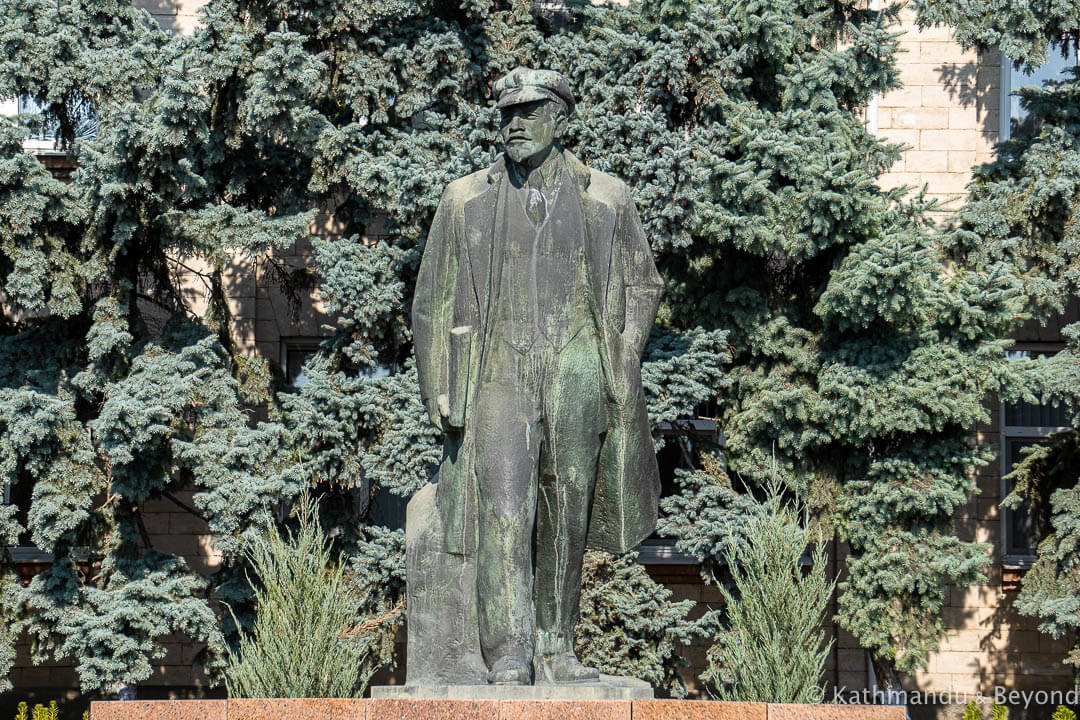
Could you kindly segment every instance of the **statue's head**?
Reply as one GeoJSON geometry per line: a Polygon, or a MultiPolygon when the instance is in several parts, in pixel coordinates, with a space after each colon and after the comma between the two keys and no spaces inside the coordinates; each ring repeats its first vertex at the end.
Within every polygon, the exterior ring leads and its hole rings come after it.
{"type": "Polygon", "coordinates": [[[514,162],[533,167],[543,162],[555,147],[559,147],[567,125],[567,120],[575,105],[574,97],[566,80],[560,73],[549,70],[535,70],[519,67],[498,80],[494,87],[498,98],[497,106],[502,112],[500,135],[507,157],[514,162]]]}

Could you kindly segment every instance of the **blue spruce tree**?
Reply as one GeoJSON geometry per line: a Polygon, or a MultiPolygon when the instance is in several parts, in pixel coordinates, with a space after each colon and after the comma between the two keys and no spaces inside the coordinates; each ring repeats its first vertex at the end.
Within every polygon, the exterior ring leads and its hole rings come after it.
{"type": "MultiPolygon", "coordinates": [[[[1080,295],[1080,111],[1080,68],[1073,66],[1062,78],[1019,90],[1020,104],[1030,117],[998,150],[995,161],[977,169],[967,202],[959,214],[948,243],[957,257],[977,267],[1006,263],[1023,291],[1023,314],[1016,319],[1033,318],[1044,324],[1064,311],[1066,304],[1080,295]]],[[[1076,553],[1080,545],[1080,469],[1080,322],[1065,327],[1066,348],[1051,358],[1012,364],[1010,392],[1026,399],[1066,405],[1074,431],[1061,434],[1027,454],[1013,472],[1014,491],[1002,504],[1015,509],[1028,500],[1040,539],[1036,562],[1026,575],[1015,605],[1022,613],[1040,619],[1040,629],[1056,638],[1069,637],[1074,644],[1065,661],[1080,669],[1080,570],[1076,553]]],[[[1075,58],[1080,42],[1080,13],[1074,3],[1036,3],[1000,0],[978,5],[960,5],[932,0],[923,0],[918,5],[921,23],[948,23],[965,46],[1002,50],[1018,69],[1033,70],[1055,54],[1075,58]]]]}
{"type": "MultiPolygon", "coordinates": [[[[663,530],[707,564],[726,547],[763,483],[779,473],[851,549],[838,615],[886,672],[915,669],[938,640],[944,587],[981,579],[987,549],[956,538],[950,519],[973,491],[966,474],[987,456],[967,443],[968,429],[986,414],[979,402],[1002,378],[1002,334],[1017,310],[1004,266],[946,266],[924,202],[880,190],[875,181],[899,155],[865,131],[858,111],[872,94],[896,85],[894,10],[868,11],[853,0],[672,0],[546,11],[527,1],[210,0],[193,35],[168,38],[128,5],[0,0],[0,20],[16,56],[6,59],[0,94],[33,96],[72,141],[78,108],[89,105],[98,120],[98,139],[75,145],[79,167],[70,186],[57,183],[20,150],[20,128],[5,128],[0,179],[0,272],[5,294],[0,339],[0,468],[5,482],[33,484],[28,532],[57,562],[25,588],[9,582],[3,609],[38,640],[40,653],[76,659],[84,689],[109,688],[147,678],[164,635],[179,631],[208,644],[207,667],[217,667],[225,634],[209,594],[240,598],[244,542],[304,488],[312,488],[367,600],[379,662],[388,661],[401,612],[403,535],[374,510],[389,498],[406,499],[429,478],[440,449],[419,400],[407,310],[427,227],[446,183],[493,162],[498,114],[490,97],[493,80],[519,63],[565,72],[579,97],[568,146],[588,162],[629,182],[665,281],[665,300],[642,370],[658,437],[677,443],[684,460],[680,492],[666,501],[663,530]],[[331,333],[304,370],[310,380],[299,390],[274,393],[266,364],[240,354],[233,340],[224,288],[224,261],[236,255],[277,267],[274,252],[308,240],[315,208],[332,214],[339,234],[313,240],[317,290],[332,315],[331,333]],[[207,519],[227,569],[202,578],[180,558],[154,549],[142,529],[140,504],[194,487],[194,511],[207,519]],[[175,279],[189,259],[201,260],[210,310],[197,314],[175,279]],[[728,440],[722,450],[688,434],[681,420],[708,404],[728,440]],[[253,422],[243,408],[265,404],[266,421],[253,422]]],[[[607,669],[652,677],[677,691],[671,642],[690,636],[684,608],[661,598],[669,634],[644,621],[657,612],[652,581],[617,557],[591,575],[598,584],[630,578],[615,614],[598,603],[585,608],[588,633],[620,633],[640,620],[651,640],[607,669]]],[[[8,509],[0,518],[8,545],[22,530],[8,509]]]]}
{"type": "MultiPolygon", "coordinates": [[[[2,140],[0,277],[4,287],[0,387],[0,447],[4,482],[34,487],[29,507],[6,507],[0,518],[5,549],[27,536],[55,562],[27,585],[4,582],[5,639],[10,644],[21,631],[36,639],[36,656],[74,659],[83,690],[112,690],[148,678],[164,637],[178,632],[207,645],[202,661],[213,676],[220,670],[229,617],[210,596],[238,604],[249,595],[241,566],[248,545],[303,488],[315,493],[362,596],[374,663],[390,662],[403,611],[403,531],[384,525],[373,505],[397,495],[403,502],[429,478],[441,450],[419,400],[407,310],[426,229],[444,184],[492,161],[497,113],[490,104],[490,81],[517,63],[530,62],[548,37],[570,32],[521,4],[510,7],[432,3],[210,2],[203,9],[202,26],[190,36],[168,37],[146,15],[122,2],[53,4],[24,0],[0,0],[5,37],[19,54],[7,59],[0,94],[32,97],[60,127],[60,143],[79,165],[69,186],[52,178],[20,145],[28,129],[5,124],[2,140]],[[268,363],[240,354],[232,336],[224,265],[236,257],[269,264],[287,285],[303,273],[282,267],[274,252],[311,241],[319,293],[333,319],[332,333],[306,367],[305,387],[276,393],[268,363]],[[180,557],[153,547],[140,507],[162,497],[207,520],[226,567],[211,577],[200,576],[180,557]],[[315,209],[331,213],[341,236],[311,238],[315,209]],[[205,312],[180,288],[181,270],[205,287],[205,312]],[[96,140],[76,142],[76,120],[89,111],[98,121],[96,140]],[[365,240],[376,219],[387,228],[384,241],[365,240]],[[191,506],[176,498],[183,489],[195,489],[191,506]]],[[[713,395],[724,356],[723,332],[673,327],[658,337],[648,376],[658,422],[683,416],[713,395]]],[[[671,680],[672,640],[689,632],[685,605],[668,602],[658,601],[672,625],[625,661],[637,672],[671,680]]],[[[636,572],[642,614],[657,608],[654,583],[636,572]]]]}

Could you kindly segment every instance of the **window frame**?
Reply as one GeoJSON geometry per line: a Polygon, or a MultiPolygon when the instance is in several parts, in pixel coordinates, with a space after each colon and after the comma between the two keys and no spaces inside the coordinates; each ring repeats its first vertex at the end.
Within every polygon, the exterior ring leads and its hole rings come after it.
{"type": "MultiPolygon", "coordinates": [[[[1007,404],[1001,399],[999,405],[999,483],[1000,501],[1004,500],[1011,491],[1005,478],[1010,471],[1008,449],[1008,443],[1012,440],[1045,440],[1055,433],[1072,429],[1058,426],[1049,427],[1007,424],[1007,404]]],[[[1015,510],[999,506],[1000,538],[999,548],[1002,566],[1007,569],[1028,569],[1036,559],[1035,553],[1020,553],[1010,552],[1010,529],[1015,510]]],[[[1054,355],[1064,349],[1064,343],[1017,343],[1010,352],[1032,354],[1054,355]]]]}
{"type": "MultiPolygon", "coordinates": [[[[40,549],[33,544],[25,545],[7,546],[7,550],[14,564],[52,562],[54,558],[52,553],[40,549]]],[[[0,503],[4,506],[11,504],[11,486],[7,483],[1,483],[2,492],[0,496],[0,503]]]]}
{"type": "MultiPolygon", "coordinates": [[[[303,386],[295,386],[289,382],[291,369],[289,365],[289,356],[290,350],[307,350],[309,354],[316,351],[321,343],[327,339],[322,336],[281,336],[280,340],[279,353],[279,362],[282,372],[282,377],[286,387],[299,389],[303,386]]],[[[298,372],[302,367],[301,362],[301,368],[297,368],[298,372]]]]}
{"type": "MultiPolygon", "coordinates": [[[[57,148],[56,138],[27,137],[23,142],[23,150],[38,156],[66,156],[69,151],[57,148]]],[[[21,98],[17,96],[0,99],[0,116],[16,118],[21,114],[20,108],[21,98]]]]}
{"type": "MultiPolygon", "coordinates": [[[[701,564],[695,557],[682,552],[676,548],[677,541],[675,538],[649,536],[637,546],[637,561],[643,565],[658,566],[692,565],[697,567],[701,564]]],[[[689,416],[677,420],[691,436],[712,436],[722,447],[723,443],[723,435],[714,419],[700,416],[689,416]]],[[[676,432],[671,422],[664,421],[661,426],[659,432],[667,437],[669,442],[677,442],[676,432]]]]}
{"type": "MultiPolygon", "coordinates": [[[[1014,70],[1013,61],[1005,52],[1001,50],[999,113],[999,142],[1004,142],[1012,137],[1012,99],[1013,91],[1012,82],[1014,70]]],[[[1080,53],[1074,47],[1075,62],[1080,66],[1080,53]]],[[[1060,52],[1058,48],[1050,47],[1048,51],[1052,54],[1060,52]]],[[[1018,90],[1022,87],[1029,87],[1029,84],[1015,88],[1018,90]]]]}

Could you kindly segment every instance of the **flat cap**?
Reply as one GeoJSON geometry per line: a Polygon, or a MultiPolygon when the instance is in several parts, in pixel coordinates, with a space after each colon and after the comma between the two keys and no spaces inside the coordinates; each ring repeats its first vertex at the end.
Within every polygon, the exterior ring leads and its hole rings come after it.
{"type": "Polygon", "coordinates": [[[519,66],[496,81],[494,88],[497,98],[497,107],[501,108],[544,99],[561,100],[567,107],[568,112],[572,112],[576,103],[572,92],[568,83],[562,74],[554,70],[532,69],[519,66]]]}

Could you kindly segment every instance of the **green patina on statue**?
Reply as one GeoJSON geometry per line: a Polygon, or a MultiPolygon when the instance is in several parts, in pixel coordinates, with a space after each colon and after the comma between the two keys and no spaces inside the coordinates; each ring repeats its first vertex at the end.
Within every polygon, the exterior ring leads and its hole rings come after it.
{"type": "Polygon", "coordinates": [[[504,154],[489,168],[452,182],[444,193],[430,231],[417,282],[412,316],[420,387],[432,421],[445,432],[445,451],[435,488],[422,491],[410,505],[408,523],[409,683],[487,683],[515,685],[595,681],[599,673],[580,664],[573,650],[585,546],[616,552],[627,552],[653,531],[656,521],[659,480],[640,375],[641,355],[657,312],[662,283],[627,185],[585,165],[560,145],[575,100],[565,79],[555,71],[518,68],[496,82],[504,154]]]}

